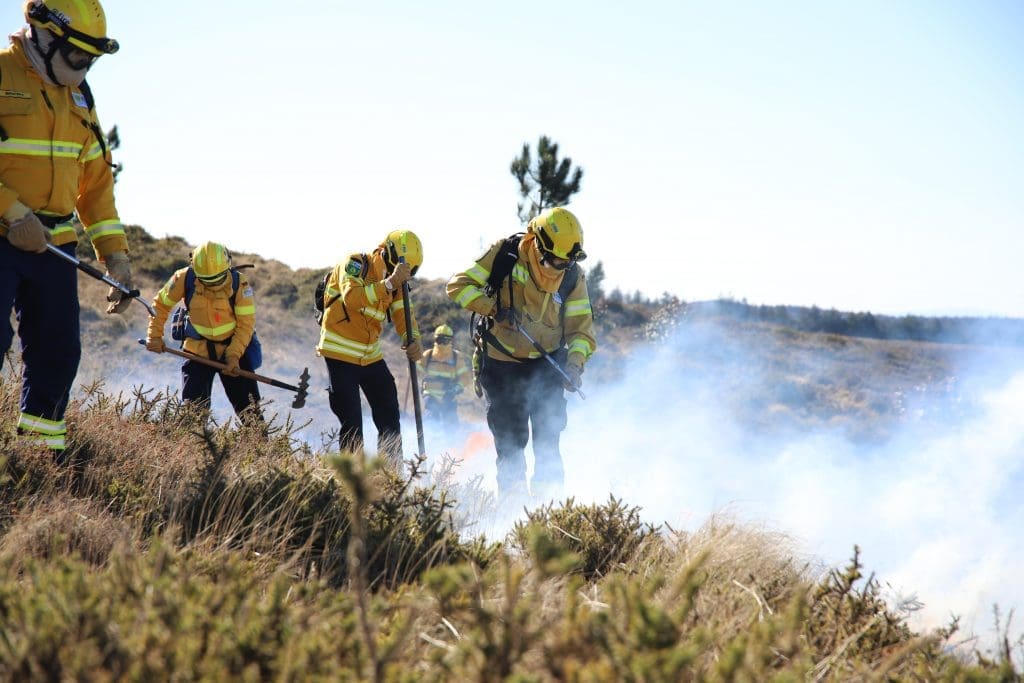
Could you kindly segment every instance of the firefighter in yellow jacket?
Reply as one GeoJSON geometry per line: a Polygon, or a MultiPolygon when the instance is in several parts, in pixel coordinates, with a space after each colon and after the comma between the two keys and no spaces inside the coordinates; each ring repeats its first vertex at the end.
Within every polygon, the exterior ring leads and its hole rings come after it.
{"type": "MultiPolygon", "coordinates": [[[[127,240],[114,203],[112,163],[84,76],[100,56],[116,52],[119,44],[106,36],[106,18],[98,0],[29,0],[24,7],[27,27],[11,35],[11,45],[0,53],[0,313],[0,367],[15,335],[8,316],[12,308],[16,311],[24,368],[18,431],[52,448],[60,462],[67,433],[64,416],[81,355],[77,274],[74,265],[46,251],[49,243],[72,255],[78,240],[74,224],[76,213],[109,277],[131,288],[127,240]]],[[[128,306],[130,299],[111,287],[107,313],[119,313],[128,306]]]]}
{"type": "Polygon", "coordinates": [[[263,420],[259,407],[260,395],[257,383],[254,379],[239,376],[238,370],[254,371],[258,366],[259,344],[255,335],[255,306],[253,290],[244,274],[232,267],[230,254],[223,245],[213,242],[205,242],[194,249],[190,256],[190,265],[175,272],[152,300],[157,315],[149,320],[146,348],[159,354],[165,350],[163,331],[170,312],[182,300],[189,317],[180,321],[183,350],[198,356],[222,362],[228,367],[224,371],[188,358],[182,365],[182,401],[195,404],[209,408],[214,377],[218,375],[236,414],[243,419],[263,420]]]}
{"type": "Polygon", "coordinates": [[[421,363],[423,370],[422,391],[424,406],[424,417],[429,420],[435,420],[441,427],[452,428],[458,427],[457,398],[468,385],[470,378],[469,368],[462,353],[453,348],[453,330],[449,325],[444,324],[437,327],[434,332],[434,344],[432,348],[425,351],[421,363]]]}
{"type": "Polygon", "coordinates": [[[535,467],[530,492],[537,497],[549,499],[560,494],[565,476],[558,442],[567,422],[564,389],[579,390],[584,366],[596,348],[591,307],[584,275],[577,263],[585,258],[582,228],[574,215],[562,207],[547,209],[530,221],[527,234],[496,242],[469,270],[455,275],[447,285],[447,295],[461,306],[483,317],[475,342],[483,352],[479,380],[485,396],[487,421],[496,443],[498,496],[516,501],[527,495],[525,447],[532,432],[535,467]],[[556,361],[567,377],[553,369],[545,355],[556,361]]]}
{"type": "Polygon", "coordinates": [[[395,381],[384,359],[380,339],[384,322],[390,319],[401,339],[408,359],[418,361],[422,356],[419,331],[412,315],[412,344],[406,344],[406,324],[402,285],[416,273],[423,261],[422,245],[418,237],[409,230],[395,230],[388,234],[383,242],[370,253],[355,253],[338,263],[330,272],[323,295],[323,315],[317,353],[325,359],[330,381],[329,404],[340,423],[340,443],[342,450],[357,451],[364,446],[360,390],[365,394],[378,435],[378,454],[394,464],[402,459],[399,405],[395,381]]]}

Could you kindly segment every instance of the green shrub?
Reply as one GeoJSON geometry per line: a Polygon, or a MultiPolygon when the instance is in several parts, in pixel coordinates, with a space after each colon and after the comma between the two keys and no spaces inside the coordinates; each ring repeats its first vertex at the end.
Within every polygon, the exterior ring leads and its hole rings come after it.
{"type": "Polygon", "coordinates": [[[529,537],[532,527],[540,526],[548,530],[555,543],[580,556],[578,571],[588,580],[600,578],[633,559],[638,551],[647,543],[657,542],[659,529],[641,522],[638,507],[630,508],[611,495],[607,504],[578,505],[571,498],[557,508],[553,503],[528,511],[526,520],[517,522],[510,533],[510,543],[512,547],[531,555],[529,537]]]}

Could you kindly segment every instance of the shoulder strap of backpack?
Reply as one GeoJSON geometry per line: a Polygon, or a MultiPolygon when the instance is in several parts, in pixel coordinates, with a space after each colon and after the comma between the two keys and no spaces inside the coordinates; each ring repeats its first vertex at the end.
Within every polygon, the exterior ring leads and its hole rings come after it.
{"type": "MultiPolygon", "coordinates": [[[[492,264],[491,273],[487,280],[484,290],[486,297],[496,297],[497,308],[502,309],[500,297],[503,280],[508,280],[510,296],[512,291],[512,274],[519,257],[519,245],[525,233],[515,233],[504,240],[492,264]]],[[[512,307],[514,303],[510,299],[507,308],[512,307]]]]}
{"type": "Polygon", "coordinates": [[[232,294],[230,298],[231,307],[232,307],[233,312],[236,306],[236,300],[240,284],[240,274],[237,269],[231,268],[230,272],[232,277],[232,294]]]}
{"type": "Polygon", "coordinates": [[[560,305],[560,327],[562,332],[561,345],[565,346],[565,313],[567,306],[567,300],[572,291],[574,290],[579,279],[580,266],[574,262],[565,273],[562,282],[559,287],[558,294],[561,300],[560,305]]]}
{"type": "Polygon", "coordinates": [[[196,276],[194,271],[190,266],[186,272],[185,276],[184,295],[185,308],[189,307],[195,291],[195,282],[196,276]]]}

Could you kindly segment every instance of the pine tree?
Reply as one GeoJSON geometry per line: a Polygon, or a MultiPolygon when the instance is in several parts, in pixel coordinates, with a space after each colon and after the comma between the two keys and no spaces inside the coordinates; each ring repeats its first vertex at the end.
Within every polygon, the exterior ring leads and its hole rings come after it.
{"type": "Polygon", "coordinates": [[[524,224],[547,208],[568,205],[572,195],[579,191],[583,173],[581,168],[572,169],[572,160],[567,157],[559,161],[558,156],[558,144],[552,142],[547,136],[541,135],[538,141],[536,163],[534,163],[528,143],[524,143],[521,154],[511,162],[510,172],[517,180],[523,201],[517,204],[518,217],[524,224]]]}

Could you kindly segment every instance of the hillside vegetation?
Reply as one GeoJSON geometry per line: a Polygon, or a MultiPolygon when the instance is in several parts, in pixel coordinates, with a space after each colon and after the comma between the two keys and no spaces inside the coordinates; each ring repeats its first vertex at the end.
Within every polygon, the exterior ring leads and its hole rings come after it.
{"type": "MultiPolygon", "coordinates": [[[[500,544],[461,536],[442,472],[392,474],[344,454],[320,458],[291,448],[285,432],[263,442],[245,431],[204,429],[172,399],[113,398],[95,390],[70,411],[73,466],[58,470],[44,452],[27,447],[5,432],[0,483],[0,680],[374,680],[383,681],[520,680],[671,681],[680,680],[1016,680],[1010,650],[970,657],[949,651],[956,624],[932,633],[914,633],[896,608],[885,605],[854,550],[848,566],[822,572],[793,562],[785,537],[714,518],[693,534],[650,528],[622,501],[582,506],[571,501],[534,510],[500,544]]],[[[0,415],[9,420],[16,413],[15,387],[5,379],[0,386],[0,415]]],[[[468,487],[455,495],[485,495],[468,487]]]]}
{"type": "MultiPolygon", "coordinates": [[[[293,415],[278,409],[287,403],[271,393],[277,417],[269,438],[230,423],[207,425],[175,399],[177,364],[137,346],[146,324],[144,308],[134,304],[123,317],[102,314],[104,286],[81,279],[84,354],[81,381],[68,414],[72,465],[62,468],[5,428],[0,439],[0,680],[663,681],[1016,681],[1021,647],[1004,620],[996,647],[975,649],[960,642],[955,617],[945,628],[918,633],[907,622],[912,606],[888,603],[853,543],[845,566],[821,567],[803,562],[785,534],[715,516],[688,532],[647,524],[628,500],[584,505],[570,499],[526,511],[505,538],[490,539],[470,534],[496,503],[479,481],[459,481],[448,461],[410,460],[400,473],[295,437],[303,419],[329,431],[322,363],[311,353],[317,335],[311,316],[312,291],[321,269],[292,270],[279,262],[239,253],[235,263],[251,263],[267,365],[260,372],[290,381],[307,365],[314,377],[307,411],[293,415]],[[167,392],[153,378],[166,376],[167,392]]],[[[586,372],[591,392],[623,380],[635,358],[659,353],[694,390],[710,380],[754,436],[829,427],[860,441],[883,440],[906,423],[939,424],[975,409],[954,368],[979,350],[959,343],[846,336],[766,317],[753,319],[748,308],[609,296],[594,302],[601,348],[586,372]]],[[[157,239],[132,227],[137,283],[150,297],[174,269],[185,264],[189,246],[178,238],[157,239]]],[[[453,308],[439,280],[413,283],[422,329],[448,320],[466,351],[468,315],[453,308]]],[[[0,380],[0,422],[16,422],[19,386],[9,362],[0,380]]],[[[392,369],[405,365],[393,331],[385,340],[392,369]]],[[[984,347],[985,355],[1021,360],[1013,345],[984,347]]],[[[463,416],[479,420],[480,402],[467,401],[463,416]]]]}

